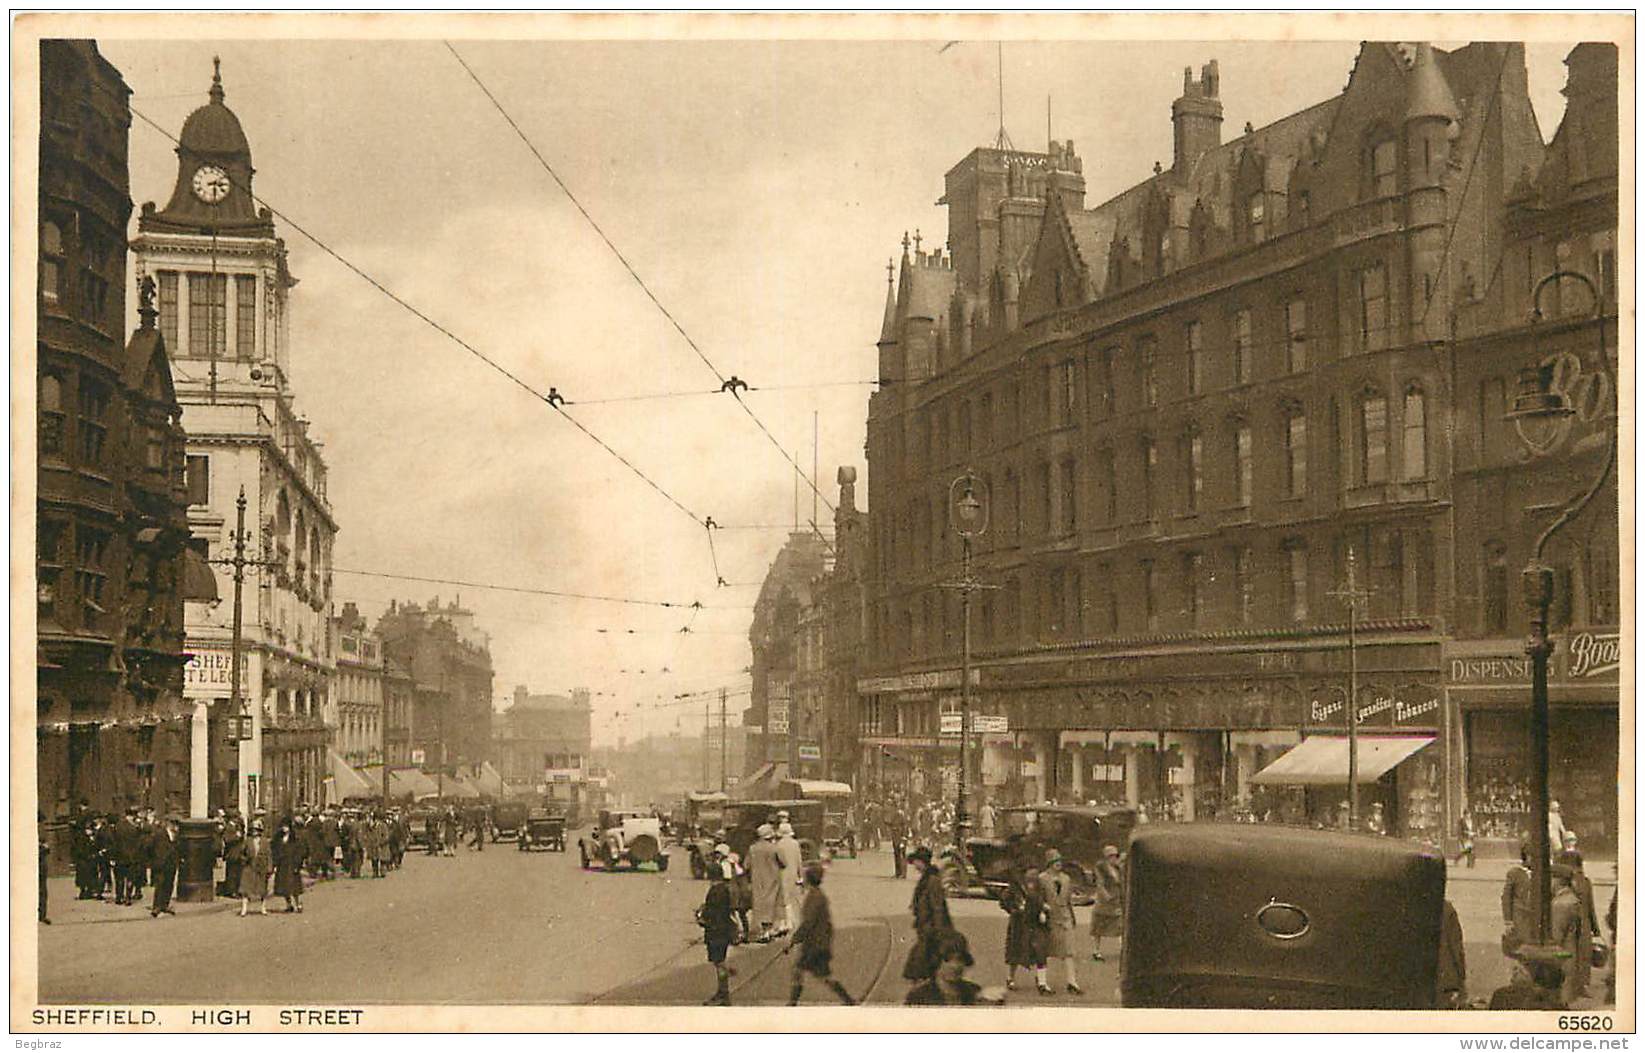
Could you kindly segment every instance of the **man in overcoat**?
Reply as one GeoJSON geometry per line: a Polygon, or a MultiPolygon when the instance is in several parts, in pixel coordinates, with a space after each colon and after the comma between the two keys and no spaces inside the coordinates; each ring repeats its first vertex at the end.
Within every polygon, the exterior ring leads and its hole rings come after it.
{"type": "Polygon", "coordinates": [[[168,817],[158,825],[150,841],[149,858],[154,889],[151,907],[151,917],[174,914],[170,904],[177,878],[179,859],[177,821],[172,817],[168,817]]]}

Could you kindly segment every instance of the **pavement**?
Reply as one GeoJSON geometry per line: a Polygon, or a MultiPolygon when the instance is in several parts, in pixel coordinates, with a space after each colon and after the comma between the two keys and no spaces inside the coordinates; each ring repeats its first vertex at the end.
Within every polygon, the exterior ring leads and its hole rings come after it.
{"type": "MultiPolygon", "coordinates": [[[[40,1000],[45,1003],[232,1004],[587,1004],[696,1005],[713,993],[715,982],[693,916],[708,886],[691,878],[682,858],[667,873],[582,871],[573,853],[522,852],[503,842],[477,854],[465,848],[454,858],[409,855],[404,868],[384,878],[320,882],[304,896],[304,914],[284,914],[283,901],[270,902],[271,916],[238,917],[238,900],[175,905],[176,916],[151,919],[146,904],[121,908],[109,902],[76,901],[71,879],[50,880],[52,926],[40,926],[40,1000]]],[[[909,988],[900,971],[913,937],[908,907],[915,879],[894,879],[888,850],[834,862],[825,881],[836,925],[834,972],[853,996],[873,1004],[899,1004],[909,988]]],[[[1449,893],[1463,925],[1471,995],[1482,998],[1508,980],[1509,964],[1500,952],[1500,889],[1505,862],[1482,862],[1472,870],[1452,867],[1449,893]]],[[[1075,943],[1079,996],[1066,994],[1060,964],[1052,967],[1053,997],[1038,996],[1028,973],[1007,996],[1007,1005],[1118,1005],[1118,946],[1107,940],[1105,963],[1090,960],[1089,909],[1080,908],[1075,943]]],[[[734,1005],[786,1004],[793,970],[783,942],[732,948],[734,1005]]],[[[985,986],[1003,986],[1006,916],[991,899],[959,898],[949,901],[956,925],[968,938],[976,961],[969,978],[985,986]]],[[[1591,869],[1602,911],[1615,881],[1614,864],[1591,869]]],[[[831,1005],[833,993],[810,980],[803,1003],[831,1005]]]]}

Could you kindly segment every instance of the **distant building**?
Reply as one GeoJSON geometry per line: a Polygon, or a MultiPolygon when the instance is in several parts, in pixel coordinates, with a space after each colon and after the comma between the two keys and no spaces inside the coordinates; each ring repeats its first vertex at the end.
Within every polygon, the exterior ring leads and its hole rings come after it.
{"type": "Polygon", "coordinates": [[[826,570],[810,584],[796,626],[790,771],[797,777],[853,782],[858,765],[856,688],[865,640],[863,574],[866,567],[867,538],[864,515],[856,506],[856,469],[842,466],[838,471],[839,500],[835,510],[834,541],[825,562],[826,570]]]}
{"type": "Polygon", "coordinates": [[[334,710],[335,750],[349,765],[356,766],[382,763],[384,747],[385,674],[380,639],[369,627],[353,602],[348,602],[334,620],[336,675],[330,694],[334,710]]]}
{"type": "MultiPolygon", "coordinates": [[[[679,732],[666,735],[651,735],[615,748],[595,750],[595,768],[608,771],[611,797],[626,806],[643,807],[651,804],[667,811],[690,791],[720,789],[720,746],[716,701],[710,704],[711,718],[709,737],[679,732]]],[[[757,740],[735,724],[727,730],[726,755],[727,784],[733,791],[741,780],[735,774],[746,769],[745,750],[757,740]]]]}
{"type": "Polygon", "coordinates": [[[825,570],[826,542],[815,533],[793,532],[767,572],[755,605],[749,636],[752,653],[750,705],[743,711],[742,722],[750,737],[750,748],[744,758],[745,774],[753,774],[764,765],[786,765],[791,757],[790,722],[797,665],[796,636],[801,612],[811,600],[811,582],[825,570]]]}
{"type": "Polygon", "coordinates": [[[190,808],[190,775],[196,736],[184,690],[184,600],[215,600],[211,572],[190,550],[182,470],[186,438],[165,346],[156,327],[152,290],[141,300],[139,329],[123,342],[127,286],[125,227],[131,210],[127,164],[130,91],[92,41],[50,40],[41,42],[41,126],[39,166],[37,563],[38,807],[51,820],[84,801],[100,812],[139,804],[179,813],[190,808]]]}
{"type": "Polygon", "coordinates": [[[512,705],[494,718],[494,758],[505,785],[510,791],[525,794],[539,792],[539,787],[549,785],[569,796],[572,787],[586,782],[592,735],[591,693],[585,688],[575,689],[567,695],[531,695],[523,684],[515,688],[512,705]]]}
{"type": "Polygon", "coordinates": [[[327,467],[306,420],[297,415],[291,381],[290,291],[296,284],[271,214],[254,203],[252,153],[238,117],[227,107],[220,72],[214,71],[207,102],[189,115],[181,131],[176,178],[166,207],[143,204],[133,245],[137,274],[157,283],[159,329],[177,372],[177,392],[190,420],[187,475],[191,544],[214,563],[221,603],[188,611],[188,649],[202,672],[228,667],[232,633],[232,570],[238,494],[246,495],[247,558],[262,564],[247,571],[243,600],[241,706],[252,718],[251,738],[236,745],[228,740],[228,689],[221,676],[192,676],[185,693],[208,713],[213,762],[196,770],[195,796],[208,795],[210,803],[285,810],[301,802],[323,803],[332,730],[325,722],[335,658],[331,650],[332,546],[337,528],[327,497],[327,467]]]}
{"type": "Polygon", "coordinates": [[[415,696],[415,682],[407,669],[392,658],[385,655],[383,659],[383,745],[386,761],[392,767],[412,767],[411,756],[412,724],[415,696]]]}
{"type": "Polygon", "coordinates": [[[407,723],[409,763],[431,770],[451,770],[459,766],[476,768],[492,757],[491,705],[493,674],[488,635],[476,627],[473,613],[454,600],[442,606],[437,596],[426,608],[415,603],[392,602],[375,627],[386,659],[404,669],[413,680],[411,716],[407,723]]]}

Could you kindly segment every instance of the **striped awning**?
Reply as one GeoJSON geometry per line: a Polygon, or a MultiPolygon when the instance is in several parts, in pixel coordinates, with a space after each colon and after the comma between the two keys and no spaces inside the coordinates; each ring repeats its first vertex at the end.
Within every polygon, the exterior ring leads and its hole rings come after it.
{"type": "MultiPolygon", "coordinates": [[[[1252,782],[1258,784],[1315,786],[1346,785],[1348,781],[1349,743],[1345,736],[1318,735],[1307,738],[1252,778],[1252,782]]],[[[1362,784],[1374,782],[1405,760],[1435,741],[1432,736],[1392,736],[1358,735],[1357,740],[1357,782],[1362,784]]]]}

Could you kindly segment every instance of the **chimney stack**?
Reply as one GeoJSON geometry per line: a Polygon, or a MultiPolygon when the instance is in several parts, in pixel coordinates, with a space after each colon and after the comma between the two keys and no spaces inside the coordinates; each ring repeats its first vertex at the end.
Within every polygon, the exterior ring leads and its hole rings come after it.
{"type": "Polygon", "coordinates": [[[1173,174],[1184,178],[1204,153],[1220,145],[1220,133],[1223,111],[1219,96],[1219,78],[1217,61],[1213,59],[1203,66],[1199,81],[1194,81],[1191,68],[1185,68],[1183,94],[1173,104],[1174,147],[1173,174]]]}

